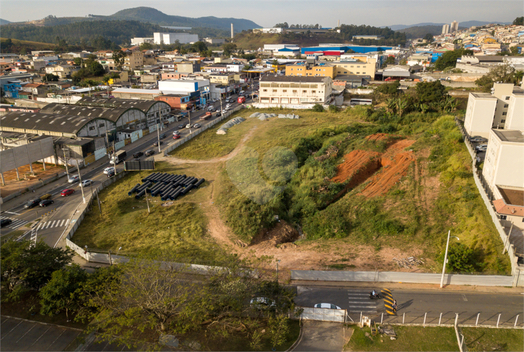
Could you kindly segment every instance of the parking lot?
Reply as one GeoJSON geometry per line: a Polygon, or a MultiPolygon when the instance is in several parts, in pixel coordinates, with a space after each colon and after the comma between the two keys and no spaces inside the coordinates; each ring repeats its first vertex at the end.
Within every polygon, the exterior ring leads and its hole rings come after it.
{"type": "Polygon", "coordinates": [[[36,322],[32,322],[20,319],[2,316],[1,321],[1,350],[6,351],[61,351],[65,349],[82,333],[82,330],[78,329],[36,322]]]}

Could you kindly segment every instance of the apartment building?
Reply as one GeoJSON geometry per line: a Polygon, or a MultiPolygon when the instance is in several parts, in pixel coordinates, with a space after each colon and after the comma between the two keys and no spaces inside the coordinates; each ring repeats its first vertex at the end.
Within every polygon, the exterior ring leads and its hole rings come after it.
{"type": "Polygon", "coordinates": [[[144,54],[140,51],[136,50],[138,51],[133,51],[128,54],[124,59],[124,63],[123,68],[126,70],[134,70],[134,69],[142,67],[144,64],[144,54]]]}
{"type": "Polygon", "coordinates": [[[376,71],[376,61],[372,60],[369,62],[364,62],[360,60],[354,59],[352,60],[336,62],[335,67],[335,77],[339,75],[345,75],[368,76],[374,79],[376,71]]]}
{"type": "Polygon", "coordinates": [[[464,126],[467,133],[471,136],[478,135],[487,138],[492,128],[501,129],[515,129],[524,130],[524,90],[520,87],[516,87],[512,84],[507,84],[495,83],[492,94],[486,93],[470,93],[465,117],[464,126]]]}
{"type": "Polygon", "coordinates": [[[293,65],[287,65],[285,68],[285,76],[295,76],[330,77],[332,80],[335,76],[335,67],[332,65],[323,64],[313,65],[300,63],[293,65]]]}
{"type": "Polygon", "coordinates": [[[307,76],[281,76],[270,75],[262,77],[260,81],[259,98],[260,103],[278,104],[284,106],[288,104],[314,104],[318,103],[323,104],[327,103],[331,100],[332,86],[332,78],[327,76],[323,77],[307,76]]]}
{"type": "Polygon", "coordinates": [[[53,74],[61,78],[61,79],[65,79],[66,77],[71,75],[74,71],[74,67],[70,65],[53,65],[45,68],[46,74],[53,74]]]}
{"type": "Polygon", "coordinates": [[[524,160],[524,136],[523,131],[515,130],[501,130],[491,129],[489,136],[489,141],[483,168],[483,175],[489,188],[493,193],[495,199],[502,198],[500,188],[516,188],[524,190],[524,160]]]}
{"type": "Polygon", "coordinates": [[[235,74],[231,73],[212,73],[208,76],[210,83],[213,83],[227,86],[231,83],[235,81],[235,74]]]}

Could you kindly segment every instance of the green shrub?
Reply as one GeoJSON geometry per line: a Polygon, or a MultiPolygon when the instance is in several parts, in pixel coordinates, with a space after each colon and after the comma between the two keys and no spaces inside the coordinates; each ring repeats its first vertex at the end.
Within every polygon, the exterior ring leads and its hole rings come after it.
{"type": "Polygon", "coordinates": [[[322,105],[317,103],[317,104],[314,105],[311,110],[315,112],[324,112],[325,110],[323,106],[322,105]]]}

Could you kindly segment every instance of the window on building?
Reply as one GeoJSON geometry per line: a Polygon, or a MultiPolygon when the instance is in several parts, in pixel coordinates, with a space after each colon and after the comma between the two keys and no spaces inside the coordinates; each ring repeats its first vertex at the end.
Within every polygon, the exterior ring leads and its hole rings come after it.
{"type": "Polygon", "coordinates": [[[275,89],[273,89],[272,92],[275,93],[278,91],[275,89]]]}
{"type": "Polygon", "coordinates": [[[507,115],[507,112],[503,112],[502,114],[503,116],[507,115]]]}
{"type": "Polygon", "coordinates": [[[303,90],[302,93],[307,93],[307,90],[303,90]]]}
{"type": "Polygon", "coordinates": [[[263,92],[267,92],[267,89],[263,89],[263,92]]]}
{"type": "Polygon", "coordinates": [[[297,93],[297,90],[294,90],[291,92],[296,93],[297,93]]]}
{"type": "Polygon", "coordinates": [[[503,119],[502,118],[501,123],[505,123],[505,121],[507,120],[503,119]]]}
{"type": "Polygon", "coordinates": [[[316,93],[315,89],[314,91],[313,89],[312,93],[316,93]]]}
{"type": "Polygon", "coordinates": [[[510,105],[506,104],[505,103],[504,108],[506,108],[510,105]]]}
{"type": "Polygon", "coordinates": [[[287,89],[283,89],[283,92],[287,92],[287,89]]]}
{"type": "Polygon", "coordinates": [[[510,96],[508,96],[504,98],[506,99],[504,100],[509,100],[510,98],[510,96]]]}

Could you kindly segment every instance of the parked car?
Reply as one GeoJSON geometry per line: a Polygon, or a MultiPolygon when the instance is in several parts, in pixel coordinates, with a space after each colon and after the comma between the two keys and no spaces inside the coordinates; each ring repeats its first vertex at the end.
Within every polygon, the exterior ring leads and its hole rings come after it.
{"type": "Polygon", "coordinates": [[[68,182],[69,183],[74,183],[79,181],[79,175],[73,175],[69,177],[68,182]]]}
{"type": "Polygon", "coordinates": [[[82,182],[82,186],[84,187],[88,186],[94,182],[90,179],[88,179],[83,181],[82,182]]]}
{"type": "Polygon", "coordinates": [[[52,195],[48,193],[46,194],[45,194],[41,196],[40,197],[41,200],[49,199],[53,196],[52,195]]]}
{"type": "Polygon", "coordinates": [[[0,225],[2,228],[12,223],[12,220],[7,218],[3,219],[1,219],[1,225],[0,225]]]}
{"type": "Polygon", "coordinates": [[[61,192],[61,196],[67,196],[72,194],[76,191],[73,189],[65,189],[61,192]]]}
{"type": "Polygon", "coordinates": [[[24,206],[24,209],[29,209],[34,207],[38,205],[40,205],[39,204],[41,200],[39,198],[28,201],[24,206]]]}
{"type": "Polygon", "coordinates": [[[145,156],[150,156],[154,154],[155,153],[154,150],[150,149],[151,150],[148,150],[145,152],[145,156]]]}
{"type": "Polygon", "coordinates": [[[480,151],[485,152],[487,150],[487,146],[486,144],[482,144],[477,146],[474,148],[478,151],[480,151]]]}
{"type": "Polygon", "coordinates": [[[193,127],[195,128],[199,128],[202,126],[200,124],[196,123],[196,125],[195,123],[193,127]]]}
{"type": "Polygon", "coordinates": [[[274,301],[266,297],[256,297],[250,300],[250,304],[254,307],[258,309],[267,309],[273,307],[276,305],[274,301]]]}
{"type": "Polygon", "coordinates": [[[108,167],[104,169],[103,172],[103,173],[107,175],[108,173],[108,171],[109,173],[112,169],[114,173],[114,167],[108,167]]]}
{"type": "Polygon", "coordinates": [[[54,202],[53,200],[47,199],[46,200],[42,200],[39,204],[40,207],[47,207],[49,205],[53,204],[54,202]]]}
{"type": "Polygon", "coordinates": [[[133,156],[134,158],[138,158],[142,156],[143,156],[144,153],[140,151],[139,151],[133,154],[133,156]]]}
{"type": "Polygon", "coordinates": [[[319,303],[314,305],[315,308],[335,309],[341,309],[340,307],[333,304],[327,303],[319,303]]]}

